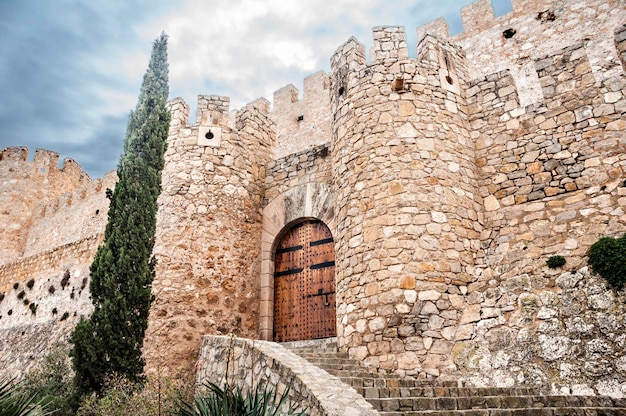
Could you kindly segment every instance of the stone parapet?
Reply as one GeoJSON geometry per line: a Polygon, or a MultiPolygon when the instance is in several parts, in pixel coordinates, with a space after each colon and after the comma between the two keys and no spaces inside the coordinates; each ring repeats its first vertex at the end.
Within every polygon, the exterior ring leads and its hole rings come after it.
{"type": "Polygon", "coordinates": [[[261,233],[261,205],[264,195],[265,167],[274,156],[275,128],[269,116],[269,101],[261,99],[247,105],[240,110],[229,113],[228,97],[200,96],[197,124],[189,125],[181,119],[189,112],[180,100],[170,106],[177,111],[177,122],[170,130],[162,179],[162,191],[159,197],[154,255],[158,261],[153,286],[154,301],[151,309],[144,350],[148,371],[166,368],[171,372],[190,369],[195,359],[202,334],[232,334],[253,337],[258,335],[259,288],[261,233]]]}
{"type": "Polygon", "coordinates": [[[351,387],[277,343],[224,336],[204,336],[197,364],[198,371],[196,380],[199,386],[208,381],[221,385],[227,384],[251,389],[269,387],[281,394],[289,388],[287,407],[291,405],[300,410],[305,410],[307,415],[316,416],[372,416],[378,414],[368,402],[351,387]]]}
{"type": "Polygon", "coordinates": [[[28,161],[28,149],[24,147],[5,148],[0,154],[0,175],[3,179],[0,183],[0,204],[3,208],[0,212],[0,233],[2,237],[0,241],[0,264],[16,260],[25,254],[28,237],[31,228],[38,220],[32,216],[39,206],[55,200],[65,193],[72,192],[80,187],[87,187],[91,180],[88,176],[76,162],[70,159],[65,159],[61,168],[58,167],[59,159],[59,153],[41,149],[36,149],[33,161],[28,161]]]}
{"type": "Polygon", "coordinates": [[[273,110],[270,116],[276,125],[276,155],[279,159],[291,154],[306,150],[308,148],[321,145],[330,141],[331,129],[329,84],[329,76],[320,70],[304,79],[304,87],[302,99],[298,98],[298,90],[291,84],[280,89],[274,93],[273,104],[273,110]]]}

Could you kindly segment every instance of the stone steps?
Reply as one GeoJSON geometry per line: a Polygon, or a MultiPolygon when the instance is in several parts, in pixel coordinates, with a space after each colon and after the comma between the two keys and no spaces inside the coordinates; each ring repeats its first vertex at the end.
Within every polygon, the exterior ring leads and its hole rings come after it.
{"type": "Polygon", "coordinates": [[[438,397],[434,398],[422,397],[365,398],[379,411],[448,411],[490,409],[530,409],[553,408],[611,408],[623,407],[624,403],[616,403],[610,397],[601,396],[515,396],[508,395],[504,396],[452,397],[438,397]]]}
{"type": "Polygon", "coordinates": [[[410,411],[388,412],[378,412],[382,416],[624,416],[626,410],[613,408],[599,407],[583,407],[579,408],[565,407],[557,408],[543,408],[509,409],[483,409],[461,410],[442,410],[410,411]]]}
{"type": "Polygon", "coordinates": [[[604,396],[572,396],[546,395],[543,389],[536,387],[484,388],[463,386],[463,383],[453,380],[428,381],[409,378],[400,378],[394,375],[378,373],[374,370],[364,368],[358,360],[348,358],[347,353],[339,353],[334,339],[304,342],[299,345],[285,345],[292,351],[351,386],[370,403],[383,416],[416,416],[420,415],[445,416],[523,416],[601,416],[626,415],[626,399],[614,399],[604,396]]]}

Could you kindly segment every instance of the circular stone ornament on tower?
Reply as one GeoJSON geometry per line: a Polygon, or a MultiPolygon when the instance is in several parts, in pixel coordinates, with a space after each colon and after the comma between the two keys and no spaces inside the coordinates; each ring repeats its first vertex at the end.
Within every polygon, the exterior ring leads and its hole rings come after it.
{"type": "Polygon", "coordinates": [[[198,129],[198,145],[202,146],[215,147],[220,147],[222,135],[222,131],[220,127],[212,126],[200,126],[198,129]]]}

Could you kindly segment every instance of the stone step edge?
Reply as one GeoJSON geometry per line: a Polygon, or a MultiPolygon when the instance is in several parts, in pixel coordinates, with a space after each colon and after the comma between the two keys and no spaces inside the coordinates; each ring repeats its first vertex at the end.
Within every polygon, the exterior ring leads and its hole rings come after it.
{"type": "Polygon", "coordinates": [[[448,397],[426,398],[422,397],[412,398],[405,397],[395,398],[366,398],[378,411],[385,411],[391,407],[400,409],[409,407],[407,411],[427,410],[432,411],[491,410],[514,409],[536,409],[568,407],[574,409],[590,407],[615,408],[626,408],[626,403],[620,400],[615,400],[607,396],[524,396],[487,396],[485,397],[464,397],[454,398],[448,397]],[[422,407],[417,409],[414,407],[422,407]]]}
{"type": "Polygon", "coordinates": [[[352,386],[361,394],[370,394],[377,391],[380,395],[382,393],[386,395],[371,398],[456,398],[479,397],[501,397],[505,396],[518,397],[535,397],[558,396],[558,395],[545,394],[540,391],[528,391],[524,388],[495,388],[480,390],[469,388],[437,388],[437,392],[433,389],[426,387],[370,387],[352,386]]]}
{"type": "Polygon", "coordinates": [[[527,411],[533,410],[532,416],[560,416],[573,415],[580,416],[582,411],[586,415],[612,415],[616,416],[623,415],[626,408],[602,407],[585,407],[575,408],[576,413],[572,413],[573,409],[568,407],[544,407],[546,408],[518,409],[479,409],[457,410],[431,410],[415,411],[411,410],[403,411],[379,411],[379,416],[461,416],[465,415],[476,416],[527,416],[532,414],[527,411]]]}

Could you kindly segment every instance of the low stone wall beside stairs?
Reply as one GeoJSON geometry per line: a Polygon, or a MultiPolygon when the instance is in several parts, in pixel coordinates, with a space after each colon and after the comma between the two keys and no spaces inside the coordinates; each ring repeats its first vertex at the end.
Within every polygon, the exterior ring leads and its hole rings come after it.
{"type": "Polygon", "coordinates": [[[349,358],[346,352],[338,352],[336,339],[291,342],[281,344],[228,337],[204,336],[199,363],[198,383],[208,380],[222,384],[227,377],[230,382],[245,386],[269,384],[277,387],[279,392],[291,384],[290,399],[306,408],[309,415],[329,415],[440,416],[626,416],[626,399],[599,396],[551,395],[544,388],[529,386],[490,387],[471,387],[459,380],[424,380],[401,376],[393,373],[379,373],[363,366],[359,360],[349,358]]]}
{"type": "Polygon", "coordinates": [[[368,402],[351,387],[325,371],[290,351],[280,344],[264,341],[246,339],[227,336],[217,336],[207,335],[203,337],[199,360],[196,364],[197,370],[197,382],[199,386],[208,381],[222,386],[226,383],[238,385],[243,388],[270,385],[281,394],[289,387],[289,402],[297,404],[299,409],[305,409],[309,416],[372,416],[378,414],[368,402]]]}

